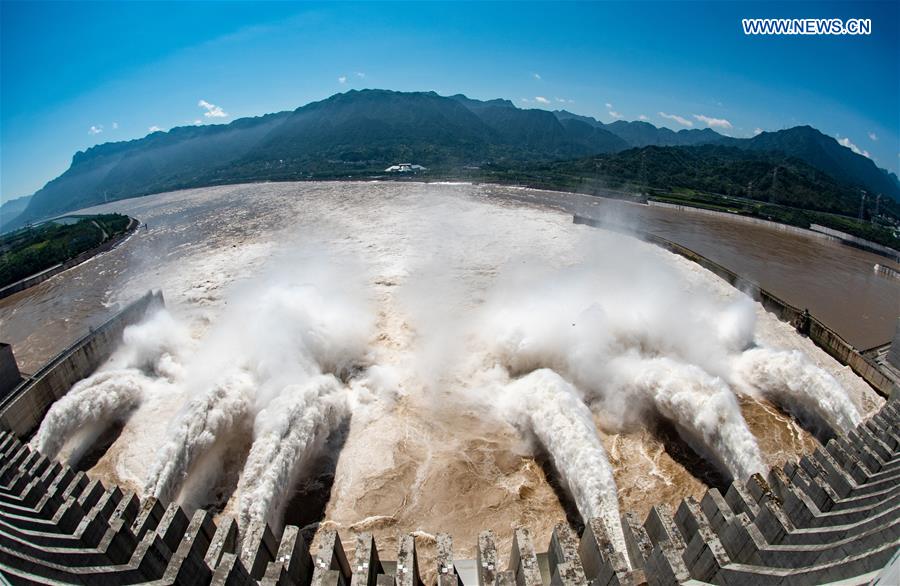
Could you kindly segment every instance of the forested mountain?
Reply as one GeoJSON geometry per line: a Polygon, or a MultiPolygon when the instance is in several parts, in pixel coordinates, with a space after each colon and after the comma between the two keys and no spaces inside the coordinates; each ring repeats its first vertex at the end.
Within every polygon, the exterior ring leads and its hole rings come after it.
{"type": "Polygon", "coordinates": [[[879,193],[900,202],[900,182],[895,175],[877,167],[872,160],[849,149],[834,139],[809,126],[800,126],[773,132],[763,132],[749,139],[738,139],[724,136],[710,129],[686,129],[675,132],[666,128],[658,128],[646,122],[638,121],[629,122],[621,120],[606,124],[589,117],[575,115],[566,111],[556,111],[556,116],[562,120],[576,119],[606,130],[622,138],[632,147],[659,146],[692,146],[706,144],[726,145],[748,150],[772,152],[799,159],[841,182],[863,188],[874,194],[879,193]]]}
{"type": "MultiPolygon", "coordinates": [[[[859,193],[856,188],[841,182],[797,157],[787,157],[778,151],[758,151],[717,144],[694,146],[664,147],[650,146],[576,160],[551,162],[544,167],[547,171],[574,176],[602,179],[612,186],[638,185],[668,191],[690,190],[750,199],[787,206],[853,216],[859,209],[859,193]]],[[[900,216],[900,204],[885,199],[881,209],[900,216]]]]}
{"type": "MultiPolygon", "coordinates": [[[[180,127],[132,141],[102,144],[75,154],[69,169],[33,195],[24,212],[14,218],[3,217],[3,230],[31,221],[105,201],[188,187],[261,180],[290,180],[378,173],[389,165],[403,161],[438,168],[451,175],[454,169],[487,165],[518,165],[566,160],[577,161],[589,156],[622,152],[636,146],[674,147],[715,145],[735,147],[725,158],[731,170],[747,167],[741,177],[756,174],[759,160],[796,159],[819,171],[842,190],[862,188],[900,200],[900,188],[896,178],[811,127],[799,127],[745,139],[727,138],[709,129],[672,131],[643,122],[619,121],[609,124],[567,112],[518,108],[508,100],[474,100],[462,95],[444,97],[432,92],[397,92],[385,90],[352,90],[290,111],[236,120],[230,124],[180,127]]],[[[800,191],[779,195],[809,202],[817,195],[797,185],[800,191]]],[[[662,165],[652,173],[671,172],[661,152],[644,165],[662,165]]]]}

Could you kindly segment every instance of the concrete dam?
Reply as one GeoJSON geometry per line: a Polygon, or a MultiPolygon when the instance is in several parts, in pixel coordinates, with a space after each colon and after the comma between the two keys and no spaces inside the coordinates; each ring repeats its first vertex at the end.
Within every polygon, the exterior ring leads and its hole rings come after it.
{"type": "Polygon", "coordinates": [[[900,402],[891,399],[875,415],[798,460],[706,491],[701,498],[687,497],[676,507],[655,505],[643,520],[635,512],[614,513],[616,535],[610,535],[610,518],[586,518],[580,535],[566,522],[556,524],[548,543],[536,543],[527,527],[514,527],[510,559],[501,559],[490,528],[479,534],[473,559],[454,558],[451,535],[401,534],[397,551],[380,547],[370,532],[357,532],[346,549],[337,530],[321,530],[312,549],[299,526],[278,528],[256,519],[242,526],[236,518],[201,508],[192,513],[181,505],[102,483],[62,462],[52,460],[19,439],[31,435],[42,417],[64,390],[103,362],[118,344],[126,325],[138,322],[163,305],[160,293],[148,293],[67,350],[10,394],[4,402],[0,420],[7,431],[0,433],[0,572],[11,584],[256,584],[313,586],[385,585],[410,586],[437,582],[438,586],[523,586],[609,584],[865,584],[888,572],[900,571],[897,553],[900,542],[900,438],[897,434],[900,402]],[[422,548],[431,549],[430,568],[420,562],[422,548]]]}
{"type": "MultiPolygon", "coordinates": [[[[67,274],[3,301],[2,326],[11,343],[0,355],[5,395],[0,400],[0,573],[9,583],[395,585],[699,584],[891,584],[898,569],[898,396],[881,357],[859,352],[825,323],[747,280],[673,242],[597,229],[568,215],[481,196],[487,188],[468,186],[286,184],[222,187],[151,196],[136,203],[154,228],[67,274]],[[39,321],[52,307],[72,320],[39,321]]],[[[875,298],[896,285],[880,277],[867,282],[875,298]]]]}
{"type": "MultiPolygon", "coordinates": [[[[900,403],[893,399],[867,421],[796,462],[732,483],[725,492],[712,488],[700,499],[686,498],[674,512],[668,505],[654,506],[644,522],[631,512],[621,516],[624,548],[611,539],[602,519],[588,519],[580,539],[566,523],[555,526],[549,544],[534,544],[527,527],[516,527],[509,562],[499,559],[490,529],[479,535],[475,560],[454,559],[451,536],[438,533],[433,573],[439,586],[520,586],[610,584],[864,584],[884,575],[886,584],[897,576],[900,484],[900,403]]],[[[92,479],[29,448],[8,431],[0,434],[0,572],[11,584],[251,584],[315,586],[377,585],[417,586],[423,583],[415,533],[402,536],[397,552],[380,550],[370,534],[358,533],[349,557],[336,531],[325,531],[312,552],[296,526],[287,526],[278,536],[264,523],[240,528],[232,517],[214,521],[212,512],[201,509],[189,516],[178,504],[145,498],[92,479]]]]}

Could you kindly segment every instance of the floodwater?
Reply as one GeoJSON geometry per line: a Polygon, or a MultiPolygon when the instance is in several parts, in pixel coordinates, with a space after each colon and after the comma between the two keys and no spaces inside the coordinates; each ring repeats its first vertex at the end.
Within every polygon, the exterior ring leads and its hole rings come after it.
{"type": "MultiPolygon", "coordinates": [[[[835,242],[729,218],[582,195],[533,190],[518,190],[511,197],[550,206],[586,217],[651,233],[689,248],[763,287],[794,306],[807,309],[858,349],[865,350],[888,343],[893,337],[900,311],[900,281],[876,274],[873,269],[876,263],[898,269],[897,263],[878,255],[835,242]]],[[[510,197],[509,191],[500,190],[499,197],[510,197]]]]}
{"type": "MultiPolygon", "coordinates": [[[[378,363],[393,370],[380,385],[403,389],[387,398],[372,390],[373,400],[355,411],[335,442],[333,458],[316,463],[284,514],[286,522],[302,525],[319,521],[341,530],[343,543],[352,543],[353,531],[372,531],[390,560],[399,533],[416,531],[425,541],[438,532],[452,533],[459,557],[471,556],[479,532],[489,527],[497,533],[501,552],[508,552],[513,525],[529,526],[540,549],[546,546],[553,526],[572,512],[547,462],[514,426],[460,401],[460,390],[473,384],[452,371],[429,381],[422,375],[449,362],[460,348],[437,345],[430,356],[422,356],[425,326],[453,331],[485,302],[498,275],[507,264],[537,262],[563,267],[583,260],[597,250],[580,248],[597,237],[600,247],[636,247],[674,270],[688,295],[707,296],[725,303],[742,295],[696,264],[629,237],[571,223],[571,215],[547,208],[547,204],[626,219],[699,251],[741,273],[819,315],[818,306],[795,298],[806,290],[798,286],[790,295],[776,287],[777,276],[795,271],[798,283],[809,283],[834,264],[853,277],[832,293],[844,301],[830,304],[850,316],[857,308],[846,299],[880,300],[865,313],[889,321],[896,315],[897,283],[871,276],[866,253],[816,240],[804,244],[821,265],[790,260],[799,246],[796,236],[665,210],[636,208],[555,194],[486,186],[401,183],[287,183],[215,187],[162,194],[112,203],[86,211],[120,211],[148,223],[121,246],[26,291],[0,301],[2,340],[11,343],[24,371],[33,371],[73,340],[148,289],[163,289],[170,311],[186,324],[198,345],[227,309],[235,288],[252,289],[272,259],[296,249],[324,247],[361,261],[361,276],[375,296],[377,337],[372,342],[378,363]],[[771,267],[772,282],[751,273],[771,267]],[[738,266],[715,254],[728,249],[738,266]],[[782,261],[765,260],[778,250],[782,261]],[[881,298],[893,292],[893,304],[881,298]]],[[[594,412],[596,429],[613,469],[621,509],[644,513],[654,504],[698,495],[719,480],[665,422],[639,427],[610,426],[601,413],[594,412]]],[[[167,427],[189,397],[178,388],[145,399],[113,435],[110,446],[91,460],[90,474],[141,492],[156,451],[167,438],[167,427]]],[[[817,445],[811,435],[768,401],[741,395],[740,408],[768,466],[777,465],[817,445]]],[[[862,414],[872,412],[882,402],[861,379],[756,305],[756,341],[773,348],[800,351],[810,362],[834,376],[862,414]]],[[[222,465],[224,473],[203,504],[233,515],[237,507],[236,480],[252,438],[239,437],[222,465]]],[[[828,297],[822,285],[810,298],[828,297]]]]}

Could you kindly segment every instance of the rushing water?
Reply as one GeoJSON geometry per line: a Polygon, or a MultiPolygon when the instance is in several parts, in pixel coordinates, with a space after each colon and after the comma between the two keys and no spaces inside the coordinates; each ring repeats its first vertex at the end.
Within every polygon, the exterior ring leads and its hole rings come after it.
{"type": "MultiPolygon", "coordinates": [[[[623,235],[572,224],[568,214],[514,201],[524,196],[557,205],[565,196],[494,187],[397,183],[303,183],[226,186],[150,196],[96,207],[127,213],[150,225],[110,252],[0,303],[0,328],[27,372],[34,370],[73,339],[149,288],[163,289],[171,313],[132,331],[124,353],[59,407],[36,441],[52,441],[51,423],[77,439],[51,449],[75,460],[103,433],[99,414],[108,412],[118,423],[102,452],[90,459],[91,473],[143,493],[177,497],[187,506],[212,506],[248,520],[284,509],[283,521],[300,525],[321,519],[346,531],[372,531],[388,545],[399,531],[451,532],[461,555],[469,554],[480,530],[493,527],[506,549],[512,524],[528,524],[542,545],[557,521],[576,510],[615,519],[614,505],[644,513],[654,502],[675,502],[732,472],[743,474],[811,449],[815,441],[785,412],[808,409],[827,422],[846,422],[877,407],[879,400],[858,377],[714,276],[688,261],[623,235]],[[815,403],[788,379],[796,369],[841,400],[815,403]],[[555,392],[566,408],[536,412],[537,407],[555,392]],[[594,476],[578,475],[581,458],[589,459],[594,476]],[[769,350],[741,354],[751,340],[769,350]],[[90,411],[93,391],[104,410],[90,411]],[[583,442],[588,452],[571,451],[571,442],[583,442]],[[549,367],[559,374],[527,376],[549,367]]],[[[825,257],[850,271],[861,252],[832,246],[825,257]]],[[[771,231],[772,246],[790,265],[791,236],[771,231]]],[[[728,232],[728,248],[740,249],[743,227],[728,232]]],[[[686,234],[701,221],[718,222],[699,216],[684,222],[686,234]]],[[[608,208],[585,201],[595,216],[608,208]]],[[[809,263],[800,267],[809,275],[820,269],[809,263]]],[[[843,294],[856,295],[852,278],[843,294]]]]}
{"type": "MultiPolygon", "coordinates": [[[[896,263],[884,257],[835,242],[729,218],[643,205],[582,195],[532,190],[517,190],[512,197],[555,207],[590,218],[619,223],[646,231],[685,246],[753,281],[795,306],[808,309],[857,348],[864,350],[889,342],[893,336],[900,310],[900,282],[874,273],[874,266],[878,264],[900,269],[896,263]]],[[[509,197],[509,191],[500,190],[499,197],[509,197]]]]}

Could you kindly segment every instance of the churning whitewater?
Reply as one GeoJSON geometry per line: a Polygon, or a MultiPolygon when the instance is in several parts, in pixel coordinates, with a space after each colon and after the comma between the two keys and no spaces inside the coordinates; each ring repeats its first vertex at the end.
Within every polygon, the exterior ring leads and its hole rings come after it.
{"type": "Polygon", "coordinates": [[[744,478],[786,457],[784,446],[750,429],[761,418],[800,437],[808,431],[768,415],[772,403],[815,433],[849,427],[878,404],[864,383],[741,294],[690,262],[624,235],[576,225],[564,214],[486,197],[486,187],[401,184],[283,184],[208,188],[119,203],[156,227],[131,239],[128,266],[109,301],[127,300],[149,288],[163,288],[168,306],[126,330],[122,346],[103,368],[77,385],[51,408],[31,444],[49,456],[77,460],[106,428],[122,424],[122,432],[96,463],[93,473],[186,508],[209,507],[236,517],[243,530],[261,521],[278,530],[292,515],[292,500],[338,432],[346,434],[324,485],[328,492],[317,518],[348,531],[367,530],[387,538],[405,530],[447,531],[470,543],[486,521],[494,524],[504,548],[511,524],[530,525],[538,539],[546,538],[563,509],[534,457],[546,454],[582,518],[600,518],[610,536],[624,551],[619,509],[689,495],[699,483],[689,465],[672,460],[653,431],[661,420],[675,428],[678,440],[726,477],[744,478]],[[628,474],[641,474],[640,495],[616,480],[628,474]]]}

